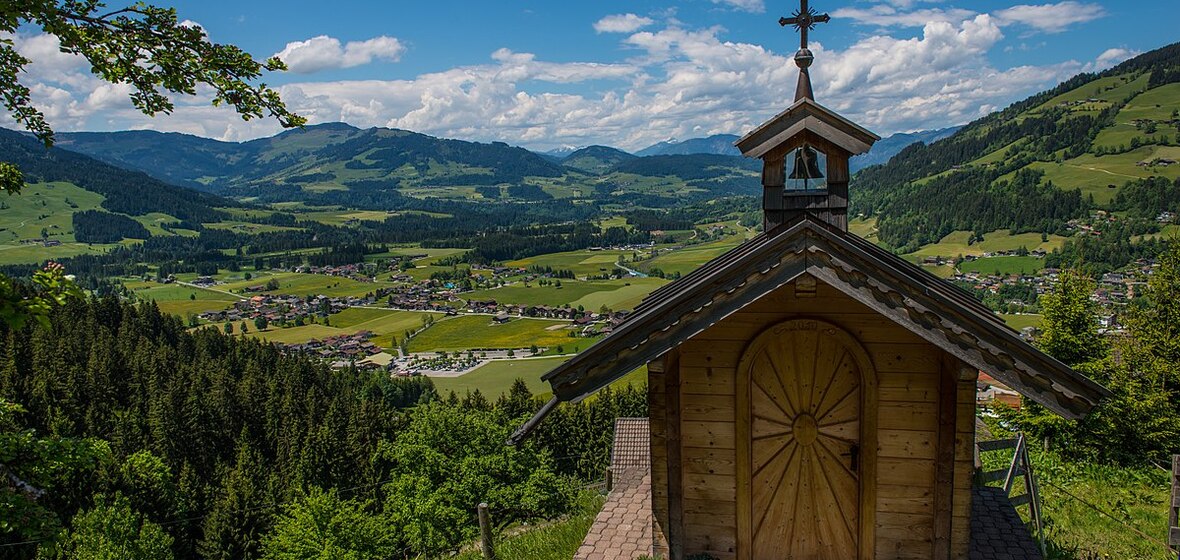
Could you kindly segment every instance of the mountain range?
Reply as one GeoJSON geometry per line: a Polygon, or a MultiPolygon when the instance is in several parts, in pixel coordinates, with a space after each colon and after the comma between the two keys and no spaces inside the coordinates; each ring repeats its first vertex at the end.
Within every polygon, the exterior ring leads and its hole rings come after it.
{"type": "MultiPolygon", "coordinates": [[[[24,169],[30,181],[66,183],[100,196],[90,207],[78,204],[79,196],[61,202],[63,213],[99,208],[132,216],[159,214],[158,220],[217,221],[226,208],[243,203],[296,202],[377,210],[403,209],[407,200],[448,200],[472,203],[529,202],[552,199],[613,205],[617,208],[670,208],[688,201],[759,193],[759,162],[734,155],[733,135],[661,143],[632,154],[604,145],[545,155],[499,142],[483,143],[439,138],[409,131],[384,128],[360,129],[340,122],[305,127],[249,142],[225,142],[183,134],[146,131],[60,133],[57,148],[47,151],[29,135],[0,130],[0,158],[24,169]]],[[[1180,48],[1175,44],[1144,54],[1099,74],[1081,74],[1052,89],[960,128],[896,135],[882,140],[855,164],[866,167],[852,179],[852,209],[874,223],[884,245],[908,252],[958,230],[982,234],[993,230],[1063,232],[1066,223],[1097,209],[1119,210],[1132,203],[1119,198],[1127,184],[1154,178],[1180,179],[1180,48]]],[[[36,220],[17,220],[22,227],[35,227],[36,220]]],[[[1176,211],[1162,202],[1146,205],[1176,211]]]]}

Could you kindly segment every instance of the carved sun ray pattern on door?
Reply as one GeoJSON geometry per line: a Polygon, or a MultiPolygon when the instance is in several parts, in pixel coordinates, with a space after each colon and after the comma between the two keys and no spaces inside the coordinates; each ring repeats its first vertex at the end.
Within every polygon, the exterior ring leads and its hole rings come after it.
{"type": "Polygon", "coordinates": [[[755,558],[853,558],[857,555],[859,477],[854,464],[860,426],[860,372],[855,359],[839,339],[820,328],[783,331],[772,344],[762,346],[752,360],[750,392],[752,481],[751,493],[755,558]]]}

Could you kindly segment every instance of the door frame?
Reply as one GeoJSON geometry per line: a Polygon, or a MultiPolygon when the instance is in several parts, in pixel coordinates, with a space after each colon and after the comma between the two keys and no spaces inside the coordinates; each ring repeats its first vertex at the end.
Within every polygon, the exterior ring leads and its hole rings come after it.
{"type": "Polygon", "coordinates": [[[737,538],[736,560],[752,560],[753,530],[752,495],[752,447],[751,370],[755,355],[785,332],[803,330],[821,330],[835,336],[846,346],[861,371],[860,473],[858,522],[859,532],[857,560],[872,560],[875,552],[876,479],[878,454],[877,437],[877,374],[870,357],[858,340],[842,328],[823,319],[799,317],[783,321],[765,329],[753,338],[743,351],[736,373],[735,444],[736,450],[737,538]]]}

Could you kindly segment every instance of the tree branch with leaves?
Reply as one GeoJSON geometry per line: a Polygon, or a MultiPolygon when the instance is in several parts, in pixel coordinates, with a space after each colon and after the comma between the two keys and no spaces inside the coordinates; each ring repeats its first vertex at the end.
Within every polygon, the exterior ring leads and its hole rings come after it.
{"type": "MultiPolygon", "coordinates": [[[[112,9],[97,0],[0,0],[0,99],[12,118],[42,141],[47,148],[53,145],[54,133],[43,112],[35,105],[29,86],[21,82],[27,65],[34,63],[18,51],[14,38],[18,32],[36,28],[57,38],[62,52],[83,57],[95,75],[110,83],[130,85],[132,104],[145,115],[170,114],[175,107],[172,95],[196,95],[199,85],[213,89],[212,105],[233,107],[244,120],[273,117],[285,128],[302,126],[307,120],[287,109],[277,91],[258,81],[265,72],[287,70],[285,65],[277,56],[260,62],[236,46],[213,43],[201,27],[180,21],[175,10],[139,2],[123,8],[112,9]]],[[[54,306],[81,292],[60,266],[51,264],[34,276],[32,294],[9,278],[0,276],[0,321],[18,327],[30,318],[43,319],[54,306]]],[[[19,193],[24,185],[23,173],[12,163],[0,162],[0,189],[10,194],[19,193]]]]}
{"type": "MultiPolygon", "coordinates": [[[[18,52],[12,36],[22,29],[34,26],[59,39],[61,52],[82,56],[87,60],[93,73],[107,82],[131,86],[130,100],[135,107],[146,115],[169,114],[176,108],[170,94],[195,95],[200,84],[213,89],[212,105],[233,107],[244,120],[274,116],[283,127],[299,127],[307,120],[288,110],[277,92],[264,83],[255,83],[265,72],[286,70],[285,64],[275,56],[260,62],[236,46],[213,43],[201,27],[180,21],[174,9],[157,7],[141,2],[119,9],[109,9],[104,3],[94,0],[0,0],[0,32],[9,35],[0,39],[0,97],[12,117],[49,146],[53,144],[53,131],[42,111],[35,106],[29,87],[19,81],[26,66],[33,62],[18,52]]],[[[20,171],[10,164],[0,162],[0,188],[10,193],[19,192],[23,184],[20,171]]]]}

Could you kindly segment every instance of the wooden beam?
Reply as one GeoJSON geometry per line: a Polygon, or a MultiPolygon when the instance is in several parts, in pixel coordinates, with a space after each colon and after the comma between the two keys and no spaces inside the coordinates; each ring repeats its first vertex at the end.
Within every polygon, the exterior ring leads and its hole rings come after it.
{"type": "Polygon", "coordinates": [[[942,560],[950,557],[953,513],[956,421],[957,415],[957,388],[961,361],[943,353],[942,366],[939,378],[938,413],[938,435],[936,457],[933,542],[933,553],[932,558],[942,560]]]}
{"type": "Polygon", "coordinates": [[[683,487],[681,407],[681,382],[679,350],[673,349],[664,356],[665,371],[665,397],[667,425],[666,436],[668,475],[668,543],[670,560],[681,560],[684,556],[685,537],[683,487]]]}

